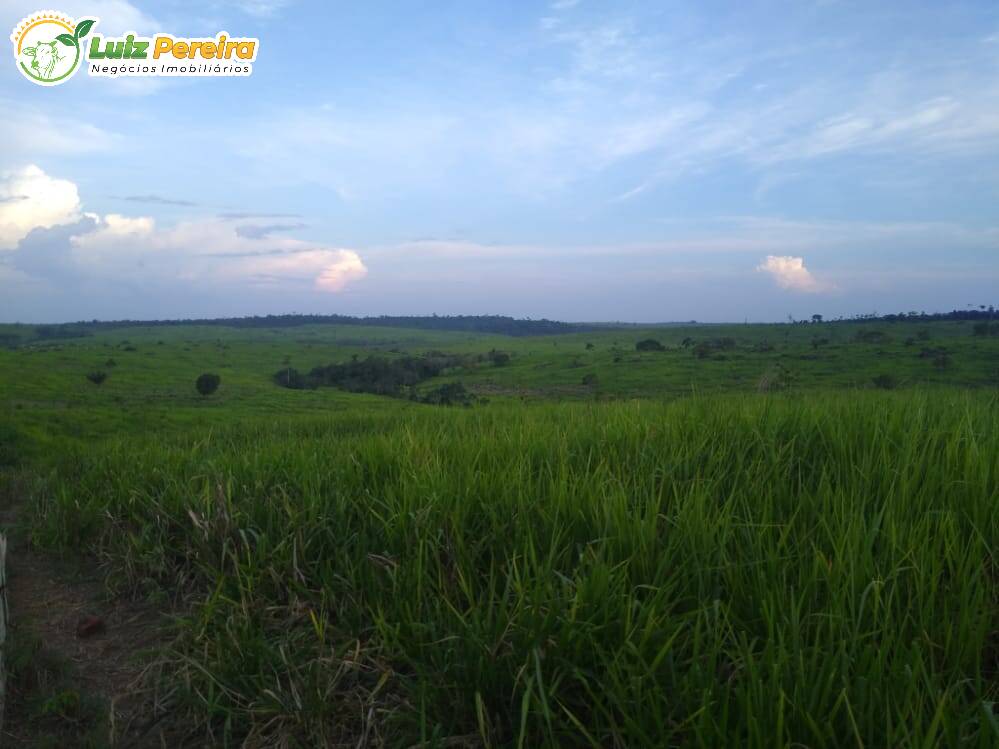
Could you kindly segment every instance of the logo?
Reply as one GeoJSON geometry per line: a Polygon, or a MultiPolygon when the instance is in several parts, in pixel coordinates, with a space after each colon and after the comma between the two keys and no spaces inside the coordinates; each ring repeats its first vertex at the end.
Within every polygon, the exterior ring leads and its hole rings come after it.
{"type": "Polygon", "coordinates": [[[81,67],[87,67],[88,75],[99,77],[142,76],[205,76],[226,77],[250,75],[260,42],[255,38],[232,37],[222,30],[213,37],[188,38],[161,32],[149,37],[130,32],[120,37],[105,37],[99,32],[90,33],[98,18],[88,18],[75,22],[64,14],[53,11],[41,11],[22,20],[11,35],[16,63],[24,76],[36,84],[50,87],[65,82],[81,67]]]}
{"type": "Polygon", "coordinates": [[[66,15],[53,11],[42,11],[23,19],[10,36],[14,46],[14,54],[19,69],[23,75],[34,83],[45,86],[59,85],[67,80],[77,71],[84,59],[84,53],[81,40],[88,34],[97,19],[85,19],[76,24],[66,15]]]}

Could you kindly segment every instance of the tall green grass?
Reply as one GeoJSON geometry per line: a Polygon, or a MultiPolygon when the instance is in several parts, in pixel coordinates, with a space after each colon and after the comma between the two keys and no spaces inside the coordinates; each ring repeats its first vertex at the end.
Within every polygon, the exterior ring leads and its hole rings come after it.
{"type": "Polygon", "coordinates": [[[632,403],[438,410],[306,420],[172,437],[129,440],[69,454],[52,491],[36,506],[35,540],[51,546],[92,545],[132,587],[186,592],[193,604],[159,677],[199,734],[227,744],[328,745],[365,738],[391,745],[864,747],[997,746],[997,662],[999,638],[999,406],[993,394],[897,393],[852,393],[691,399],[671,404],[632,403]]]}

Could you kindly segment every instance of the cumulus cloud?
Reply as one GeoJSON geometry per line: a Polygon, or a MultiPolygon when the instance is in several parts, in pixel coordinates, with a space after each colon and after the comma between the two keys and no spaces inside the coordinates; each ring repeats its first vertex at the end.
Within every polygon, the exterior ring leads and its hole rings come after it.
{"type": "Polygon", "coordinates": [[[364,278],[367,274],[367,269],[356,252],[349,250],[338,250],[336,259],[331,263],[326,264],[324,259],[324,268],[316,280],[316,286],[323,290],[337,292],[343,290],[349,283],[364,278]]]}
{"type": "Polygon", "coordinates": [[[77,221],[80,217],[80,201],[76,185],[70,181],[52,178],[36,165],[29,166],[0,175],[0,250],[13,250],[21,240],[35,228],[48,228],[77,221]]]}
{"type": "Polygon", "coordinates": [[[264,286],[275,292],[299,291],[340,292],[367,275],[367,268],[357,252],[350,249],[322,246],[292,238],[271,236],[276,231],[296,229],[299,225],[277,225],[258,218],[231,219],[213,216],[182,221],[161,227],[153,217],[84,212],[75,183],[51,177],[34,165],[5,175],[0,180],[0,249],[6,250],[6,280],[15,272],[24,278],[71,286],[79,280],[98,285],[126,284],[137,289],[145,285],[181,290],[212,290],[224,284],[235,290],[264,286]]]}
{"type": "Polygon", "coordinates": [[[763,263],[758,266],[756,270],[769,273],[780,287],[795,291],[810,293],[816,293],[830,290],[829,286],[817,280],[804,264],[804,259],[801,257],[769,255],[763,263]]]}
{"type": "Polygon", "coordinates": [[[94,229],[70,238],[72,258],[82,269],[109,277],[124,276],[135,279],[136,274],[156,275],[160,280],[172,277],[180,281],[197,284],[205,282],[260,285],[294,288],[310,287],[325,292],[339,292],[367,275],[367,269],[356,251],[342,248],[317,247],[301,240],[271,237],[264,225],[259,232],[246,231],[246,225],[216,218],[183,221],[173,226],[159,228],[151,217],[132,217],[111,214],[95,218],[94,229]]]}

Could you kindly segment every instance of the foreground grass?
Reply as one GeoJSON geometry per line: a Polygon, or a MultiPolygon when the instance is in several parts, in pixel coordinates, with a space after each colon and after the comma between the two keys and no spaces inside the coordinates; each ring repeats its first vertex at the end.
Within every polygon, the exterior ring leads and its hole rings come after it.
{"type": "Polygon", "coordinates": [[[999,406],[994,395],[908,392],[695,398],[668,405],[628,403],[413,411],[294,421],[82,448],[69,453],[52,490],[35,506],[35,540],[53,547],[93,546],[131,587],[186,591],[196,602],[160,678],[201,734],[223,743],[324,745],[367,737],[393,745],[644,746],[995,746],[999,612],[999,406]]]}

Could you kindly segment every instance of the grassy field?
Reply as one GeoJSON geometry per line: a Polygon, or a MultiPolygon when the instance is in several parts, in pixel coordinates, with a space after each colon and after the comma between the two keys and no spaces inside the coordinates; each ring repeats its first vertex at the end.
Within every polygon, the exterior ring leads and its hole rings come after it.
{"type": "Polygon", "coordinates": [[[102,561],[112,591],[184,604],[176,635],[150,675],[165,703],[189,722],[191,745],[304,746],[506,746],[995,747],[999,739],[999,338],[972,336],[970,323],[781,325],[736,325],[629,329],[535,338],[320,326],[270,331],[217,328],[121,329],[79,339],[28,342],[0,353],[0,457],[26,486],[30,537],[39,548],[102,561]],[[508,364],[466,366],[419,385],[419,389],[457,380],[483,399],[471,408],[449,408],[328,388],[289,391],[271,379],[285,365],[302,369],[371,354],[393,357],[433,350],[472,354],[495,349],[512,354],[508,364]],[[192,384],[206,370],[223,377],[218,393],[201,398],[192,384]],[[664,351],[637,352],[636,341],[659,340],[664,351]],[[99,368],[108,376],[98,387],[84,375],[99,368]]]}

